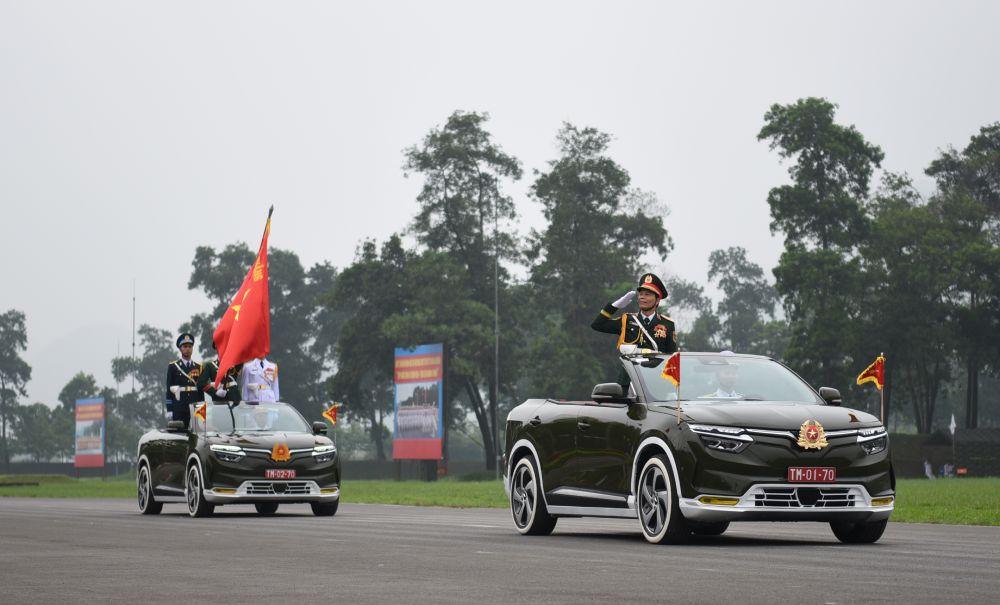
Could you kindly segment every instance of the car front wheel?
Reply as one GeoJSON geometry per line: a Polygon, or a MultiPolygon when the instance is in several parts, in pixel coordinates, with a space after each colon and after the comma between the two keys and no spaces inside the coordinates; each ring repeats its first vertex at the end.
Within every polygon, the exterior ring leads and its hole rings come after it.
{"type": "Polygon", "coordinates": [[[339,500],[329,503],[310,502],[312,511],[315,516],[334,516],[339,508],[339,500]]]}
{"type": "Polygon", "coordinates": [[[201,477],[197,464],[192,464],[188,470],[186,486],[186,493],[189,515],[193,517],[206,517],[212,515],[215,506],[205,500],[202,485],[201,477]]]}
{"type": "Polygon", "coordinates": [[[148,466],[144,464],[140,468],[137,477],[137,494],[140,513],[146,515],[152,515],[159,514],[162,509],[162,503],[156,501],[153,495],[153,491],[148,466]]]}
{"type": "Polygon", "coordinates": [[[510,503],[513,520],[518,531],[524,535],[547,535],[552,532],[558,519],[548,514],[537,476],[537,472],[533,460],[529,455],[520,459],[516,464],[512,472],[510,496],[510,503]]]}
{"type": "Polygon", "coordinates": [[[830,523],[831,528],[835,536],[843,543],[860,544],[864,544],[873,543],[879,540],[886,528],[888,520],[883,520],[869,523],[835,522],[830,523]]]}
{"type": "Polygon", "coordinates": [[[661,455],[649,459],[644,465],[640,474],[637,499],[639,521],[644,536],[648,542],[655,544],[680,542],[686,537],[688,530],[678,506],[678,497],[673,487],[671,475],[665,457],[661,455]]]}

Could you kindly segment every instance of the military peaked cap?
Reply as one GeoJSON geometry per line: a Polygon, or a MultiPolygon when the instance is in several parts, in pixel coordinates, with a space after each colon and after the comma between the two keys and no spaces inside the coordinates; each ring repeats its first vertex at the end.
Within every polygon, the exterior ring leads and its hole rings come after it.
{"type": "Polygon", "coordinates": [[[184,345],[188,344],[193,345],[194,343],[193,336],[188,333],[183,333],[177,338],[176,345],[179,348],[184,345]]]}
{"type": "Polygon", "coordinates": [[[660,278],[654,274],[650,273],[646,273],[640,277],[639,283],[637,287],[637,291],[645,289],[657,295],[658,298],[663,299],[667,298],[668,294],[667,290],[660,278]]]}

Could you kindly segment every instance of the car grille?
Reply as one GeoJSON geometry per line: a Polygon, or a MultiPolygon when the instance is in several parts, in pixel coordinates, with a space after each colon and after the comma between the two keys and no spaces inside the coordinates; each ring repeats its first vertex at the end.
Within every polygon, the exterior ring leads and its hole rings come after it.
{"type": "Polygon", "coordinates": [[[309,495],[313,494],[313,482],[303,481],[254,481],[245,483],[246,495],[309,495]]]}
{"type": "Polygon", "coordinates": [[[855,506],[855,494],[848,488],[831,488],[801,487],[785,488],[770,487],[759,489],[754,495],[754,506],[759,507],[788,508],[838,508],[855,506]]]}

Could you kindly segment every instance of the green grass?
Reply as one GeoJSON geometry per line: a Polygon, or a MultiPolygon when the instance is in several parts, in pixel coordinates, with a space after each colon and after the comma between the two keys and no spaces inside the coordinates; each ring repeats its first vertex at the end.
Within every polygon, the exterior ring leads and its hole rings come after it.
{"type": "Polygon", "coordinates": [[[1000,478],[950,478],[946,479],[905,479],[897,481],[897,501],[891,520],[899,522],[1000,526],[1000,478]]]}
{"type": "Polygon", "coordinates": [[[502,508],[508,506],[502,482],[495,480],[477,481],[444,480],[435,482],[359,480],[344,482],[342,496],[343,502],[356,503],[368,503],[469,508],[502,508]]]}
{"type": "Polygon", "coordinates": [[[123,477],[116,477],[105,480],[99,478],[89,479],[77,479],[62,475],[0,475],[0,497],[114,498],[134,498],[136,489],[134,479],[123,477]],[[9,483],[37,483],[37,485],[22,485],[8,486],[9,483]]]}
{"type": "MultiPolygon", "coordinates": [[[[907,479],[898,481],[896,507],[892,517],[895,522],[929,523],[1000,526],[1000,478],[955,478],[951,479],[907,479]]],[[[507,507],[507,502],[501,482],[494,480],[465,480],[448,478],[437,482],[364,480],[348,481],[343,485],[343,501],[350,503],[364,503],[453,507],[460,508],[507,507]]],[[[127,477],[100,479],[76,479],[59,475],[0,475],[0,497],[131,498],[135,498],[135,482],[127,477]],[[35,483],[39,485],[4,486],[11,482],[35,483]]]]}

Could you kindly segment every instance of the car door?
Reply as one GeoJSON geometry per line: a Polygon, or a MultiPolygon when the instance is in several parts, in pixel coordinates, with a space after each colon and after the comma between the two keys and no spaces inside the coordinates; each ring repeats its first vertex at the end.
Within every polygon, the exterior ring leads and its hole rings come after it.
{"type": "Polygon", "coordinates": [[[580,402],[548,401],[536,410],[536,414],[528,421],[528,432],[532,437],[539,459],[539,465],[547,501],[554,505],[550,497],[553,491],[572,484],[575,463],[577,420],[580,407],[580,402]]]}
{"type": "Polygon", "coordinates": [[[162,438],[161,461],[156,475],[161,479],[155,483],[158,494],[173,496],[184,494],[184,484],[185,464],[189,449],[189,441],[192,435],[187,431],[179,431],[177,432],[162,432],[162,438]]]}
{"type": "Polygon", "coordinates": [[[578,417],[576,438],[577,446],[576,461],[577,471],[574,477],[574,486],[581,491],[580,497],[589,500],[586,505],[606,507],[624,507],[629,493],[629,479],[631,475],[631,464],[641,433],[641,422],[646,410],[644,403],[599,403],[593,402],[581,407],[578,417]]]}

